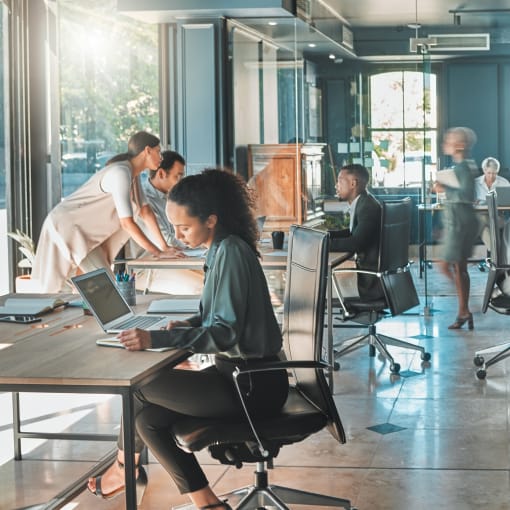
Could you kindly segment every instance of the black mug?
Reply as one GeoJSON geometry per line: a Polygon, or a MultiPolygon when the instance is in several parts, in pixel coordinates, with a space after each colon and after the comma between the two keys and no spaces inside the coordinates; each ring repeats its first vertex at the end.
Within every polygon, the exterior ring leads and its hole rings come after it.
{"type": "Polygon", "coordinates": [[[283,248],[284,238],[284,232],[282,231],[275,231],[271,233],[272,239],[273,248],[276,249],[281,249],[283,248]]]}

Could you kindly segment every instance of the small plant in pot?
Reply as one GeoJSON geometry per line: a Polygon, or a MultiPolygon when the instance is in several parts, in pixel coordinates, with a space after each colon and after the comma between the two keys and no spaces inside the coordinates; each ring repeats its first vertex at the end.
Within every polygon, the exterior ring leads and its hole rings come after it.
{"type": "MultiPolygon", "coordinates": [[[[14,232],[8,232],[7,235],[19,244],[18,248],[24,257],[18,262],[18,267],[29,270],[32,268],[35,256],[35,244],[31,238],[20,230],[18,229],[14,232]]],[[[32,284],[30,274],[24,274],[16,278],[16,292],[32,292],[32,284]]]]}

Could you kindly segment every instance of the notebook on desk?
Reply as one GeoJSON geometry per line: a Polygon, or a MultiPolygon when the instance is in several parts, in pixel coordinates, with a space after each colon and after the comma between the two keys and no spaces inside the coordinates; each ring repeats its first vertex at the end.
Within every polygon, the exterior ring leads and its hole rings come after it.
{"type": "Polygon", "coordinates": [[[71,278],[74,285],[104,331],[108,333],[117,333],[127,329],[138,328],[148,330],[156,330],[167,325],[169,321],[169,316],[153,315],[136,315],[121,294],[109,273],[103,268],[71,278]]]}

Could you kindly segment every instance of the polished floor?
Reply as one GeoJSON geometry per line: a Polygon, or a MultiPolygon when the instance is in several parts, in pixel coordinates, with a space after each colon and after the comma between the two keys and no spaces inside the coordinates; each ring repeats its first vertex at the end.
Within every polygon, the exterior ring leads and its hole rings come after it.
{"type": "MultiPolygon", "coordinates": [[[[493,510],[510,510],[510,416],[508,403],[510,390],[510,361],[504,361],[490,368],[486,380],[476,379],[473,357],[475,350],[510,339],[510,318],[492,311],[482,314],[480,308],[486,275],[472,265],[472,307],[476,329],[448,330],[447,325],[455,318],[456,302],[450,289],[434,267],[428,271],[428,291],[434,295],[424,298],[424,281],[416,279],[421,293],[421,306],[404,316],[384,320],[377,328],[382,332],[419,342],[433,355],[430,363],[423,367],[419,355],[399,349],[392,350],[402,367],[402,376],[391,376],[387,365],[377,357],[371,359],[366,348],[350,354],[341,360],[341,368],[334,376],[334,397],[348,436],[348,443],[340,446],[324,431],[299,444],[283,448],[270,475],[275,483],[347,498],[360,510],[488,509],[493,510]],[[426,306],[431,315],[422,314],[426,306]]],[[[70,441],[23,440],[24,461],[13,461],[9,393],[0,396],[0,506],[2,510],[42,508],[73,479],[83,475],[96,460],[111,450],[113,444],[70,441]]],[[[24,395],[22,400],[23,420],[26,429],[72,431],[116,431],[120,405],[115,397],[52,396],[24,395]]],[[[177,492],[171,480],[151,456],[148,468],[149,483],[140,510],[167,509],[186,502],[177,492]]],[[[238,470],[218,465],[202,452],[200,457],[213,486],[221,493],[251,482],[253,466],[238,470]]],[[[84,490],[65,509],[124,509],[123,497],[102,502],[84,490]]],[[[339,340],[356,331],[336,329],[335,334],[339,340]]]]}

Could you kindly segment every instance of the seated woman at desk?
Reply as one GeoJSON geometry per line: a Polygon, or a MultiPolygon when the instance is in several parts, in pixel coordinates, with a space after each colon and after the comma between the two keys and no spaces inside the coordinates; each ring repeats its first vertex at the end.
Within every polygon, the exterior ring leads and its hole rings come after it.
{"type": "MultiPolygon", "coordinates": [[[[506,179],[498,175],[500,168],[500,162],[495,158],[491,157],[487,157],[481,163],[483,174],[475,179],[475,204],[480,205],[486,204],[486,195],[497,187],[504,186],[510,186],[510,182],[506,179]]],[[[480,236],[485,246],[490,250],[489,221],[488,213],[483,212],[478,215],[480,231],[480,236]]],[[[504,218],[502,213],[498,216],[500,230],[504,225],[504,218]]]]}
{"type": "Polygon", "coordinates": [[[57,293],[63,291],[69,278],[77,269],[86,272],[103,267],[110,268],[115,257],[130,237],[143,248],[155,256],[183,256],[180,252],[167,244],[159,229],[155,215],[147,203],[138,183],[137,177],[145,168],[158,169],[161,159],[160,140],[155,136],[145,132],[138,132],[129,139],[127,152],[116,156],[110,160],[104,168],[95,174],[73,193],[61,201],[48,215],[44,222],[37,247],[32,273],[32,279],[41,293],[57,293]],[[142,216],[146,224],[153,234],[155,242],[150,241],[133,219],[138,214],[142,216]]]}
{"type": "MultiPolygon", "coordinates": [[[[184,178],[170,192],[168,210],[177,238],[192,248],[204,245],[208,250],[205,266],[205,279],[199,314],[184,321],[170,322],[166,330],[157,331],[129,330],[118,335],[125,348],[131,351],[168,346],[216,356],[214,365],[202,371],[169,369],[141,389],[135,397],[136,426],[135,451],[140,453],[145,443],[173,478],[180,492],[187,495],[199,509],[231,509],[214,494],[194,454],[184,452],[173,441],[168,431],[179,416],[213,417],[244,416],[231,375],[237,365],[249,366],[251,360],[277,359],[282,347],[282,336],[274,314],[265,277],[259,261],[256,243],[258,238],[257,225],[252,212],[252,203],[248,189],[239,177],[226,171],[213,169],[184,178]]],[[[251,412],[256,415],[277,413],[285,402],[288,392],[288,379],[285,371],[255,373],[245,382],[245,400],[251,412]]],[[[122,493],[124,482],[122,445],[120,441],[117,460],[102,476],[90,479],[88,487],[94,494],[107,498],[122,493]]],[[[140,459],[136,453],[135,464],[140,459]]]]}

